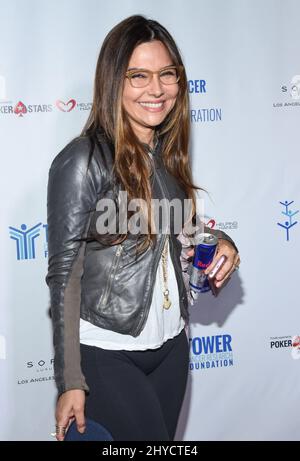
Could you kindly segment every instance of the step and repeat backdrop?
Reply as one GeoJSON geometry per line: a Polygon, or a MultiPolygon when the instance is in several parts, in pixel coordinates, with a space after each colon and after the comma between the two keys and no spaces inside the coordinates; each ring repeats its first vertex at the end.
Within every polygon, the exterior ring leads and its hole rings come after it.
{"type": "Polygon", "coordinates": [[[299,148],[300,104],[300,2],[291,0],[113,0],[108,2],[103,0],[0,0],[0,59],[1,235],[0,408],[0,440],[50,440],[54,427],[54,409],[56,393],[53,377],[53,357],[48,288],[45,283],[47,254],[46,192],[49,166],[53,158],[74,137],[80,133],[91,108],[94,72],[100,47],[108,31],[121,20],[132,14],[143,14],[159,21],[172,33],[182,53],[189,81],[192,131],[191,154],[195,182],[204,188],[205,218],[209,226],[227,232],[235,241],[241,255],[241,265],[217,299],[209,293],[200,295],[197,303],[190,307],[190,370],[187,390],[175,440],[299,440],[300,362],[300,312],[299,293],[300,207],[299,148]]]}

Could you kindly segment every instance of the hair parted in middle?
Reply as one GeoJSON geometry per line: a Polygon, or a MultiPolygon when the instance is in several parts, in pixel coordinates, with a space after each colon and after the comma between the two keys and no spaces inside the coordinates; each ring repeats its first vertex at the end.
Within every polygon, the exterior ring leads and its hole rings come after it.
{"type": "MultiPolygon", "coordinates": [[[[173,64],[181,69],[178,85],[179,89],[175,105],[162,123],[156,129],[156,136],[162,140],[162,154],[164,163],[167,169],[179,182],[186,195],[192,202],[192,217],[196,211],[195,191],[200,188],[193,184],[188,151],[189,146],[190,128],[189,101],[186,75],[181,56],[174,40],[168,31],[158,22],[139,15],[135,15],[127,18],[115,26],[107,35],[102,45],[97,63],[94,85],[93,103],[91,112],[81,135],[93,135],[97,130],[103,131],[110,142],[114,145],[114,173],[117,180],[128,195],[128,200],[139,198],[144,200],[147,204],[147,216],[151,217],[151,184],[149,180],[151,173],[151,163],[144,145],[137,137],[134,132],[122,103],[122,99],[125,77],[131,56],[135,48],[140,44],[157,40],[163,43],[170,55],[173,64]]],[[[148,219],[148,232],[139,246],[139,250],[144,251],[150,244],[155,242],[155,232],[152,220],[148,219]]],[[[126,235],[119,237],[118,242],[125,239],[126,235]]]]}

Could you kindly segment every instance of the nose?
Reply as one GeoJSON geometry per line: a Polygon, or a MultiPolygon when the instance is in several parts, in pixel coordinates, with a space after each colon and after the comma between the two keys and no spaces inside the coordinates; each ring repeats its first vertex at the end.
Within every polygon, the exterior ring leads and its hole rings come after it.
{"type": "Polygon", "coordinates": [[[164,93],[164,88],[161,82],[158,74],[154,74],[150,83],[149,82],[148,91],[149,95],[155,96],[157,98],[163,95],[164,93]]]}

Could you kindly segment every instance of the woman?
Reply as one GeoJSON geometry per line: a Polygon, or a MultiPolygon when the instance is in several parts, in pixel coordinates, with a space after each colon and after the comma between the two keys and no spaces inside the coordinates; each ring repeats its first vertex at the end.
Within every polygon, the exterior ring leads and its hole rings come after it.
{"type": "MultiPolygon", "coordinates": [[[[181,245],[174,230],[175,212],[166,228],[152,215],[153,199],[176,200],[181,206],[187,198],[192,204],[191,216],[195,216],[195,187],[192,182],[188,156],[189,120],[187,81],[181,57],[172,37],[159,23],[140,16],[132,16],[118,24],[107,36],[101,49],[96,69],[93,107],[83,134],[73,141],[54,159],[49,174],[48,197],[49,268],[46,280],[50,288],[55,354],[55,377],[59,395],[56,408],[57,440],[63,440],[66,429],[74,417],[80,433],[85,431],[85,416],[97,421],[108,429],[114,440],[173,440],[186,386],[189,351],[185,327],[188,319],[187,298],[180,265],[181,245]],[[119,192],[125,193],[128,201],[139,199],[142,204],[139,222],[128,207],[125,221],[130,224],[125,231],[120,220],[122,205],[119,192]],[[110,198],[117,207],[117,217],[105,216],[105,206],[110,198]],[[118,222],[105,233],[105,224],[109,226],[118,222]]],[[[225,253],[228,259],[219,275],[219,286],[229,277],[239,260],[235,246],[228,236],[220,232],[218,256],[225,253]]],[[[217,256],[208,271],[217,263],[217,256]]]]}

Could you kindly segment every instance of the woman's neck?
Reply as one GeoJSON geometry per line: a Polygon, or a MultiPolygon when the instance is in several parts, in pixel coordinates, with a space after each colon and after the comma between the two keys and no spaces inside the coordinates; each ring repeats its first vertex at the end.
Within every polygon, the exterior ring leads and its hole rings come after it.
{"type": "Polygon", "coordinates": [[[136,135],[140,142],[141,142],[148,145],[152,149],[154,146],[155,129],[149,129],[149,131],[134,129],[134,131],[136,135]]]}

